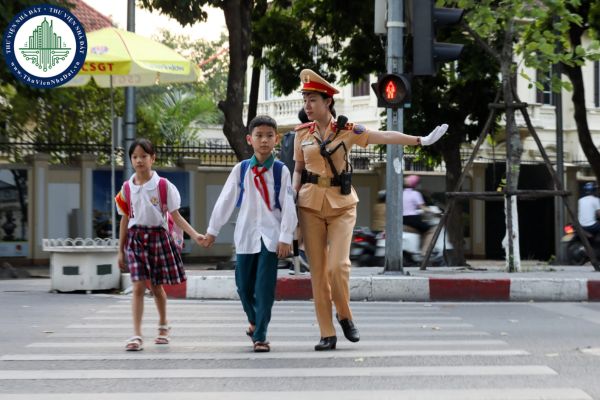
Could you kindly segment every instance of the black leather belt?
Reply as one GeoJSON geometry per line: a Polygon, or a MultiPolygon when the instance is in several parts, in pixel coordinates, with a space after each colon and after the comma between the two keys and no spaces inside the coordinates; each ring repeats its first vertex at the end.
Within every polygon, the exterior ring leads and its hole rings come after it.
{"type": "Polygon", "coordinates": [[[322,176],[310,173],[303,174],[301,183],[309,183],[316,184],[321,187],[341,186],[340,185],[339,179],[322,176]]]}

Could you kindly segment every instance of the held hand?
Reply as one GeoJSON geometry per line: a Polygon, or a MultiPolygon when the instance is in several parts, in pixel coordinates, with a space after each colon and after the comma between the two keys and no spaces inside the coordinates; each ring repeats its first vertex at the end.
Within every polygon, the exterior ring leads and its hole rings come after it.
{"type": "Polygon", "coordinates": [[[197,233],[196,233],[193,239],[198,245],[203,246],[204,246],[205,236],[201,234],[197,233]]]}
{"type": "Polygon", "coordinates": [[[421,145],[426,146],[431,145],[438,141],[446,132],[448,128],[448,124],[443,124],[441,125],[436,127],[430,134],[426,136],[421,138],[421,145]]]}
{"type": "Polygon", "coordinates": [[[207,233],[207,234],[204,235],[205,237],[202,244],[205,248],[209,248],[213,245],[216,238],[214,237],[216,236],[207,233]]]}
{"type": "Polygon", "coordinates": [[[283,258],[288,257],[291,253],[292,249],[292,245],[287,243],[279,242],[277,246],[277,254],[278,258],[283,258]]]}

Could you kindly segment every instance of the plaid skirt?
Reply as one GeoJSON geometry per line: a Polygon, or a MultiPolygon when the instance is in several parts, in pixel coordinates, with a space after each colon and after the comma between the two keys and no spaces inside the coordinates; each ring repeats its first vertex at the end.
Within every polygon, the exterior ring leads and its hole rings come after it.
{"type": "Polygon", "coordinates": [[[135,225],[128,229],[128,236],[126,248],[127,263],[132,281],[137,281],[150,280],[153,285],[165,284],[170,285],[181,283],[187,280],[181,257],[172,238],[164,228],[160,227],[148,227],[135,225]]]}

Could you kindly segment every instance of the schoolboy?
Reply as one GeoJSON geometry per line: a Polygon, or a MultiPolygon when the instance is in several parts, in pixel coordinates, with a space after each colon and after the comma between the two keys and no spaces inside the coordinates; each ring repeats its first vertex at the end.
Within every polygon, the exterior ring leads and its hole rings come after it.
{"type": "Polygon", "coordinates": [[[249,123],[249,133],[246,137],[248,144],[252,146],[255,154],[249,159],[241,162],[234,166],[222,190],[213,210],[203,245],[207,247],[212,246],[222,227],[229,219],[238,204],[239,210],[234,235],[236,251],[236,260],[235,277],[238,294],[250,325],[246,333],[252,339],[254,352],[270,352],[270,345],[266,338],[275,296],[278,258],[286,257],[291,253],[293,236],[297,223],[296,209],[289,170],[283,163],[274,159],[273,150],[278,141],[276,121],[269,116],[257,116],[249,123]]]}

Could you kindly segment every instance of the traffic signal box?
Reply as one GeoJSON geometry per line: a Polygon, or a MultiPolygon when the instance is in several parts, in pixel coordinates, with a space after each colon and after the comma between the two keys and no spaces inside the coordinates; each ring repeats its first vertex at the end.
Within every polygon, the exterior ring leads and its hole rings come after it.
{"type": "Polygon", "coordinates": [[[380,75],[377,82],[371,85],[378,99],[378,107],[397,109],[410,100],[411,89],[410,84],[411,76],[434,76],[437,71],[438,64],[457,60],[461,55],[464,45],[452,43],[440,43],[435,41],[436,28],[443,26],[451,26],[459,23],[464,13],[464,9],[450,8],[434,8],[434,0],[413,0],[412,5],[413,14],[412,19],[413,53],[412,75],[392,73],[380,75]]]}
{"type": "Polygon", "coordinates": [[[434,8],[434,0],[418,0],[413,2],[412,28],[413,38],[413,76],[428,76],[435,75],[437,71],[437,63],[443,63],[453,61],[459,58],[464,46],[462,44],[446,43],[439,43],[435,41],[435,29],[442,26],[447,26],[454,25],[459,23],[464,13],[464,9],[450,8],[434,8]]]}
{"type": "Polygon", "coordinates": [[[410,80],[405,75],[390,73],[379,76],[378,81],[371,85],[378,99],[378,107],[382,107],[396,109],[403,105],[410,97],[410,80]]]}

